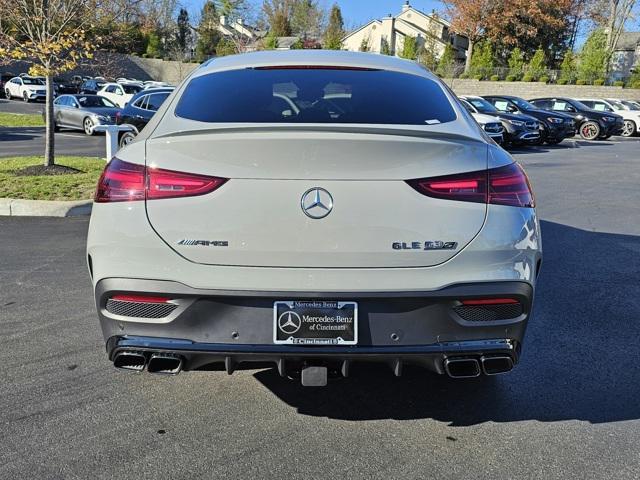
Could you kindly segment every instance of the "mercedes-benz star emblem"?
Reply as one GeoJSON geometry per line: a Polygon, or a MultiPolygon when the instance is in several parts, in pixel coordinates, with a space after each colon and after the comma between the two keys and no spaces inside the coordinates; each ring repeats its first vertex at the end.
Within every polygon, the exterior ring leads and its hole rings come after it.
{"type": "Polygon", "coordinates": [[[332,211],[333,205],[333,199],[331,195],[327,190],[318,187],[314,187],[305,192],[302,197],[301,204],[302,209],[307,216],[314,219],[320,219],[325,217],[332,211]]]}
{"type": "Polygon", "coordinates": [[[302,321],[300,317],[297,313],[290,311],[282,313],[278,319],[278,326],[281,331],[288,335],[294,334],[300,329],[302,321]]]}

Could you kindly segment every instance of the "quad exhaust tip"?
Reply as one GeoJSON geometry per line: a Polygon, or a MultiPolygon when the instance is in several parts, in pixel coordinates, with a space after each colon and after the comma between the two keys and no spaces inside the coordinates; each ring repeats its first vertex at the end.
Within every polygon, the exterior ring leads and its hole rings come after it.
{"type": "Polygon", "coordinates": [[[444,367],[447,374],[453,378],[472,378],[480,376],[481,370],[478,360],[474,358],[447,358],[444,362],[444,367]]]}
{"type": "Polygon", "coordinates": [[[125,370],[132,371],[140,372],[144,370],[146,363],[146,358],[143,353],[135,352],[118,352],[114,358],[114,367],[125,370]]]}
{"type": "Polygon", "coordinates": [[[444,364],[444,368],[447,375],[453,378],[474,378],[479,376],[483,373],[489,376],[506,373],[512,370],[514,366],[513,359],[507,355],[491,355],[489,356],[483,356],[478,359],[469,357],[449,358],[445,359],[444,364]]]}
{"type": "Polygon", "coordinates": [[[147,366],[147,371],[151,373],[169,375],[177,375],[182,369],[183,363],[181,357],[163,354],[152,354],[147,366]]]}
{"type": "Polygon", "coordinates": [[[496,375],[506,373],[512,370],[514,366],[513,359],[509,356],[484,356],[480,358],[483,372],[487,375],[496,375]]]}

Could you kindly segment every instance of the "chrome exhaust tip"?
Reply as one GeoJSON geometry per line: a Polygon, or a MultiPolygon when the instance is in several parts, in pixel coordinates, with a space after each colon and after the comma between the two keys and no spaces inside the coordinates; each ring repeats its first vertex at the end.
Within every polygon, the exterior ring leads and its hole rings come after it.
{"type": "Polygon", "coordinates": [[[474,358],[446,358],[444,361],[444,369],[448,376],[452,378],[474,378],[480,376],[481,372],[479,361],[474,358]]]}
{"type": "Polygon", "coordinates": [[[514,365],[513,359],[509,356],[484,356],[480,358],[481,363],[483,372],[487,375],[496,375],[506,373],[513,369],[514,365]]]}
{"type": "Polygon", "coordinates": [[[118,352],[115,356],[113,362],[116,368],[124,370],[140,372],[144,370],[146,363],[146,358],[144,354],[139,352],[130,352],[124,351],[122,352],[118,352]]]}
{"type": "Polygon", "coordinates": [[[175,375],[181,372],[183,364],[182,358],[176,356],[165,354],[152,354],[147,366],[147,370],[149,373],[170,375],[175,375]]]}

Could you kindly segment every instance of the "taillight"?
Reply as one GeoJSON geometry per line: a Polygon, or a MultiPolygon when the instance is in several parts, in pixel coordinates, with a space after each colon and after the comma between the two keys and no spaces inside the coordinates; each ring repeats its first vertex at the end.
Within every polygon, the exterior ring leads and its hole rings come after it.
{"type": "Polygon", "coordinates": [[[147,167],[130,163],[114,158],[105,168],[99,180],[94,200],[98,203],[161,199],[194,196],[207,194],[215,190],[225,183],[227,179],[221,178],[147,167]]]}
{"type": "Polygon", "coordinates": [[[414,189],[426,196],[442,199],[523,207],[534,207],[534,198],[526,175],[521,167],[516,162],[506,166],[487,170],[451,175],[411,180],[407,181],[414,189]]]}

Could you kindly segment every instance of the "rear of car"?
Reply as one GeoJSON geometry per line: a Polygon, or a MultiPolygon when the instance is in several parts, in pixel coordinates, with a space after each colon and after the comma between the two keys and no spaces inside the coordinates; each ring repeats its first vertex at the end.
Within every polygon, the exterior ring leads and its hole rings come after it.
{"type": "Polygon", "coordinates": [[[457,378],[508,372],[518,361],[541,261],[539,228],[529,183],[521,167],[489,139],[441,81],[415,63],[388,57],[346,52],[259,52],[217,59],[196,70],[162,106],[141,135],[109,162],[98,185],[86,249],[97,309],[110,360],[128,370],[173,374],[219,363],[230,373],[246,362],[272,362],[283,376],[300,377],[305,385],[324,385],[330,376],[347,376],[353,363],[369,361],[385,363],[399,376],[405,364],[417,364],[457,378]]]}

